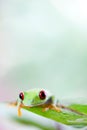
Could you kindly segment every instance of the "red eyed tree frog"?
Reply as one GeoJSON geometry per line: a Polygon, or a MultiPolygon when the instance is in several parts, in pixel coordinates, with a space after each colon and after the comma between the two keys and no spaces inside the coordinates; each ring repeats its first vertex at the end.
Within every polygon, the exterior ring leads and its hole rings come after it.
{"type": "Polygon", "coordinates": [[[51,109],[56,110],[54,111],[61,112],[63,108],[64,109],[65,109],[73,112],[80,115],[84,115],[84,114],[76,110],[70,108],[66,106],[58,104],[55,105],[54,102],[54,96],[48,91],[44,89],[32,89],[28,91],[20,92],[18,98],[16,102],[12,103],[10,103],[10,105],[17,106],[18,106],[18,116],[21,116],[22,115],[21,110],[21,108],[26,107],[24,108],[28,108],[38,106],[42,106],[43,108],[43,112],[48,110],[51,109]]]}
{"type": "Polygon", "coordinates": [[[28,107],[28,108],[36,106],[43,106],[44,107],[43,111],[47,111],[48,109],[52,109],[57,111],[60,112],[61,111],[59,106],[58,108],[55,104],[54,106],[54,96],[48,91],[44,89],[30,89],[32,90],[21,92],[20,91],[19,96],[17,101],[18,109],[18,116],[22,116],[20,115],[22,114],[20,109],[23,107],[28,107]]]}

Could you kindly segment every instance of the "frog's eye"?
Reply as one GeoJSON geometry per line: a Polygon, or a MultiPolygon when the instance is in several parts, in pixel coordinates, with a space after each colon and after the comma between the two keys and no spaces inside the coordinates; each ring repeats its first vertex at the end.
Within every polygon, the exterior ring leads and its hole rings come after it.
{"type": "Polygon", "coordinates": [[[19,95],[19,98],[22,100],[24,100],[24,93],[22,91],[19,95]]]}
{"type": "Polygon", "coordinates": [[[39,96],[41,100],[44,100],[46,98],[46,94],[44,90],[42,90],[39,92],[39,96]]]}

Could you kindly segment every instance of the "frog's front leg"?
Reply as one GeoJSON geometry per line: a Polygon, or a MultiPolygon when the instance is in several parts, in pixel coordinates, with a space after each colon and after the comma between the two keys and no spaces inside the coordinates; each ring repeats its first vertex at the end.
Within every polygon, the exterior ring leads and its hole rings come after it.
{"type": "Polygon", "coordinates": [[[21,103],[18,107],[18,115],[19,117],[22,116],[21,108],[30,108],[32,106],[26,106],[21,103]]]}
{"type": "Polygon", "coordinates": [[[49,105],[44,106],[43,111],[46,111],[50,109],[53,110],[58,111],[56,112],[61,112],[61,111],[60,107],[58,107],[53,104],[47,104],[49,105]]]}
{"type": "Polygon", "coordinates": [[[14,102],[11,102],[7,105],[14,107],[18,106],[18,116],[21,116],[22,114],[21,109],[23,106],[23,104],[21,102],[19,105],[17,101],[14,102]]]}
{"type": "Polygon", "coordinates": [[[22,106],[22,105],[21,103],[18,107],[18,116],[21,116],[22,114],[21,110],[22,106]]]}

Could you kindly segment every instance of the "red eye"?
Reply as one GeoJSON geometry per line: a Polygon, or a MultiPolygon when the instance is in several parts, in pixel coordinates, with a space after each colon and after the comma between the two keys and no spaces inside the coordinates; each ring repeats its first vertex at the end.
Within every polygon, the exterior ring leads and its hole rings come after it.
{"type": "Polygon", "coordinates": [[[22,91],[19,95],[19,98],[22,100],[24,100],[24,93],[22,91]]]}
{"type": "Polygon", "coordinates": [[[39,94],[40,99],[43,100],[46,98],[46,95],[44,90],[41,90],[39,94]]]}

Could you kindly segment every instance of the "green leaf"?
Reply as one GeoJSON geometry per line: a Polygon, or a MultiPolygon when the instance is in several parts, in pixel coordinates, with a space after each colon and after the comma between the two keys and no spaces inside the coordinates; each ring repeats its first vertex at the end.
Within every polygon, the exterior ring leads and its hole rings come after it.
{"type": "Polygon", "coordinates": [[[23,109],[25,109],[32,112],[47,118],[54,120],[63,124],[70,125],[83,126],[87,126],[87,105],[75,104],[73,104],[66,107],[68,108],[69,109],[62,108],[61,107],[61,112],[57,112],[57,111],[49,109],[50,110],[44,111],[43,112],[43,107],[40,106],[28,108],[24,107],[23,109]],[[73,112],[72,110],[68,110],[71,109],[73,109],[73,112]]]}

